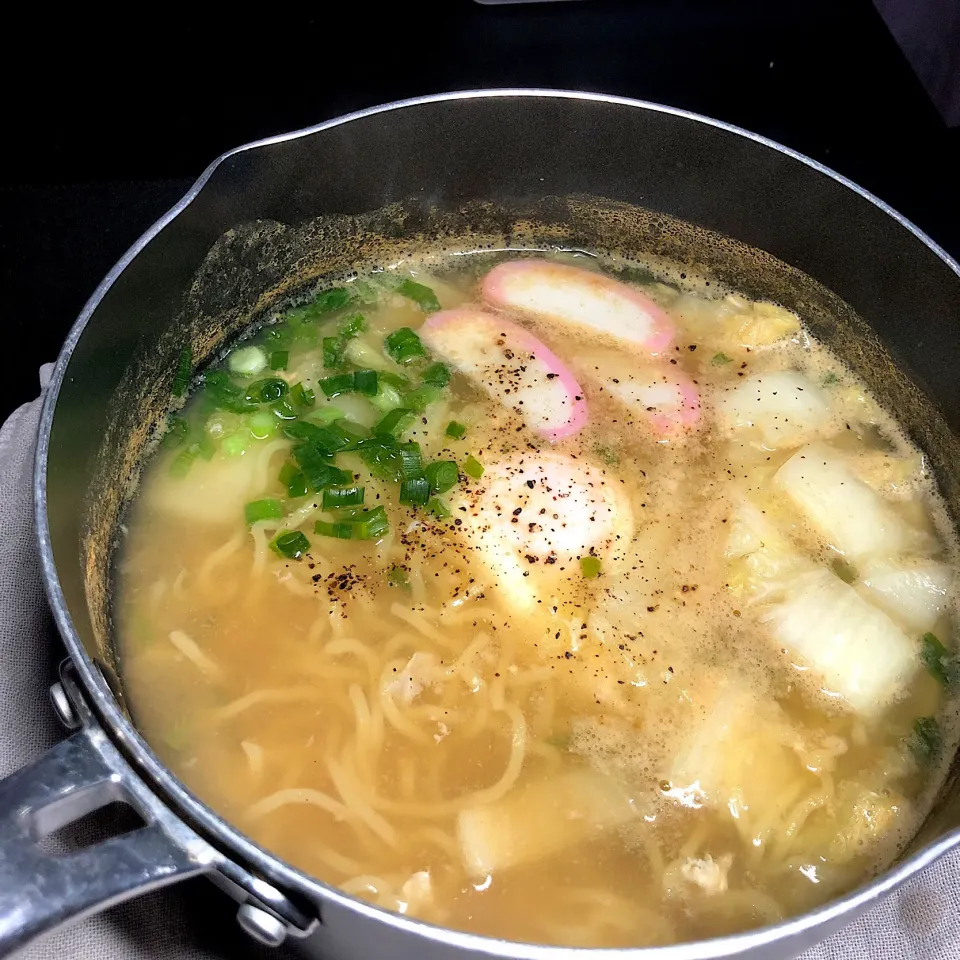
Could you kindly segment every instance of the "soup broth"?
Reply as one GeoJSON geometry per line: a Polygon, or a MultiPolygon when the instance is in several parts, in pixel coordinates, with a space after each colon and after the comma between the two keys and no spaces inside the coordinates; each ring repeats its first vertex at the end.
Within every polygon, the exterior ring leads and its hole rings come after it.
{"type": "Polygon", "coordinates": [[[720,935],[779,920],[829,900],[890,862],[922,820],[956,739],[951,693],[960,673],[954,653],[956,547],[923,458],[848,368],[809,335],[795,314],[657,264],[658,281],[623,260],[567,253],[457,255],[453,250],[370,270],[271,315],[196,382],[146,467],[125,525],[115,609],[125,690],[139,727],[161,757],[199,797],[265,847],[316,877],[385,908],[451,927],[514,940],[582,946],[661,945],[720,935]]]}

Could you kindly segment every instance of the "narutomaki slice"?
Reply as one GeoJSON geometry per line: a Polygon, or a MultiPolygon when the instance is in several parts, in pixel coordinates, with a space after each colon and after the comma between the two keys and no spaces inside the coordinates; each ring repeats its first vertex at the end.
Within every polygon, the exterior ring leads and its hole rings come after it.
{"type": "Polygon", "coordinates": [[[581,387],[569,369],[548,347],[526,330],[501,317],[475,308],[459,308],[433,314],[420,329],[420,337],[433,353],[473,380],[493,398],[522,416],[530,427],[548,439],[559,440],[576,434],[587,422],[587,406],[581,387]]]}
{"type": "Polygon", "coordinates": [[[637,370],[616,384],[605,384],[606,391],[634,410],[640,411],[648,420],[656,434],[665,436],[696,425],[700,418],[700,393],[689,376],[673,368],[646,367],[637,370]]]}
{"type": "Polygon", "coordinates": [[[606,335],[652,356],[663,354],[673,344],[675,329],[672,320],[654,301],[633,288],[607,277],[571,266],[541,260],[530,259],[504,262],[493,269],[482,280],[482,295],[489,304],[498,308],[525,313],[581,328],[581,333],[606,335]]]}
{"type": "Polygon", "coordinates": [[[593,386],[599,395],[611,398],[628,409],[642,425],[645,420],[657,438],[673,437],[696,426],[700,422],[701,410],[700,392],[695,382],[679,366],[663,361],[650,361],[612,347],[588,347],[578,352],[572,363],[575,372],[583,382],[593,386]]]}

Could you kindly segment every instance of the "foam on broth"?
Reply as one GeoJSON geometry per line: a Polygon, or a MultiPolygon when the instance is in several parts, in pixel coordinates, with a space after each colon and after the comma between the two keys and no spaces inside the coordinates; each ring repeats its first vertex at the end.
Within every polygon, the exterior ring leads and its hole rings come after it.
{"type": "MultiPolygon", "coordinates": [[[[207,430],[216,452],[183,470],[170,471],[184,448],[160,449],[146,466],[118,566],[116,613],[125,691],[139,727],[163,759],[204,801],[280,857],[348,892],[429,921],[498,937],[579,946],[653,945],[725,934],[785,917],[828,900],[881,868],[916,831],[956,740],[955,703],[921,659],[920,630],[888,614],[915,647],[915,667],[891,694],[889,707],[872,714],[853,708],[794,650],[778,649],[775,614],[791,601],[791,591],[827,573],[876,607],[862,567],[877,584],[891,565],[956,567],[956,546],[921,455],[848,371],[793,316],[665,264],[555,254],[563,262],[605,271],[639,287],[665,310],[679,331],[668,361],[698,384],[703,413],[699,428],[669,438],[652,433],[642,411],[624,405],[612,381],[624,350],[610,340],[528,317],[516,317],[570,366],[585,389],[588,425],[576,435],[550,445],[459,373],[403,436],[420,444],[424,461],[473,457],[488,469],[445,496],[452,516],[442,519],[398,504],[391,483],[371,478],[364,461],[349,452],[336,459],[366,487],[366,506],[385,505],[391,532],[377,544],[315,535],[320,495],[292,498],[278,476],[294,442],[194,397],[182,413],[191,431],[207,430]],[[531,561],[532,608],[467,518],[488,505],[499,462],[536,462],[548,449],[592,466],[591,482],[609,486],[619,515],[630,519],[598,577],[531,561]],[[898,556],[858,557],[840,553],[773,478],[805,443],[824,442],[909,532],[898,556]],[[731,426],[723,404],[742,383],[794,370],[825,396],[829,414],[813,434],[783,445],[764,442],[760,428],[731,426]],[[268,546],[281,524],[310,541],[300,560],[278,557],[268,546]],[[246,524],[243,504],[264,498],[283,500],[285,516],[246,524]],[[758,547],[731,548],[732,527],[759,514],[758,547]],[[445,432],[452,420],[467,431],[456,440],[445,432]]],[[[370,365],[383,360],[383,336],[402,327],[420,328],[424,310],[394,290],[399,276],[425,283],[445,309],[477,301],[478,276],[516,253],[457,255],[453,250],[357,276],[363,301],[315,321],[320,331],[286,342],[287,368],[276,372],[367,428],[381,418],[362,395],[324,399],[322,338],[359,309],[367,319],[358,340],[370,365]]],[[[953,608],[947,607],[928,630],[953,651],[953,608]]]]}

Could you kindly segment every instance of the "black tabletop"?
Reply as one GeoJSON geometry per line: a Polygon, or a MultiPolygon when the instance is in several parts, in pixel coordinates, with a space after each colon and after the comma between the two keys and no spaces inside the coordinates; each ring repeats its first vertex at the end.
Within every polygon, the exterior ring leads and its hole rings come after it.
{"type": "Polygon", "coordinates": [[[534,86],[600,91],[662,102],[744,126],[804,152],[865,186],[916,223],[956,256],[960,256],[960,129],[948,129],[869,0],[594,0],[486,6],[464,0],[448,0],[443,5],[399,4],[386,13],[381,5],[341,4],[336,12],[313,17],[259,7],[255,22],[236,13],[230,22],[200,25],[144,18],[133,25],[100,29],[83,10],[76,23],[58,21],[56,35],[38,21],[40,43],[6,64],[8,132],[0,183],[0,287],[4,309],[3,328],[17,363],[0,395],[0,417],[36,393],[35,368],[55,357],[64,335],[97,283],[130,244],[180,197],[209,161],[232,145],[306,126],[357,108],[415,95],[477,87],[534,86]]]}

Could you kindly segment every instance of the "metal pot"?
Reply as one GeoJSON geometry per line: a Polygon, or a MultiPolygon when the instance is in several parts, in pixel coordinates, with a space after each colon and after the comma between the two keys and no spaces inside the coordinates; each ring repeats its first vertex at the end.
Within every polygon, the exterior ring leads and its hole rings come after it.
{"type": "MultiPolygon", "coordinates": [[[[545,233],[587,246],[627,239],[635,228],[648,249],[683,257],[686,251],[747,292],[772,289],[861,370],[881,398],[896,409],[936,470],[956,522],[960,514],[960,266],[911,224],[866,192],[807,158],[732,126],[663,106],[589,94],[520,90],[450,94],[387,105],[237,149],[213,163],[184,199],[137,242],[95,291],[67,338],[46,397],[36,461],[36,516],[46,589],[70,658],[52,694],[59,716],[77,732],[32,765],[0,783],[0,955],[66,922],[189,875],[206,874],[240,904],[238,918],[246,930],[267,944],[298,937],[308,951],[338,960],[378,957],[442,960],[490,957],[691,960],[714,957],[790,958],[841,927],[960,842],[960,785],[956,763],[924,828],[900,861],[885,874],[821,908],[780,924],[717,940],[648,950],[584,951],[504,942],[438,928],[377,909],[314,880],[258,847],[191,795],[142,740],[126,711],[111,652],[109,606],[111,536],[146,433],[142,425],[161,416],[179,345],[188,337],[199,354],[209,355],[246,317],[207,303],[184,320],[194,274],[215,242],[237,223],[266,220],[294,224],[322,215],[360,214],[403,201],[402,233],[437,218],[497,219],[496,210],[537,208],[545,233]],[[116,799],[136,807],[146,825],[64,859],[46,855],[36,839],[116,799]],[[613,203],[601,227],[561,198],[585,193],[648,209],[635,222],[613,203]],[[712,230],[773,255],[717,240],[712,230]]],[[[231,253],[243,279],[257,278],[267,243],[245,264],[243,243],[231,253]]],[[[253,303],[257,298],[239,281],[228,296],[253,303]]]]}

